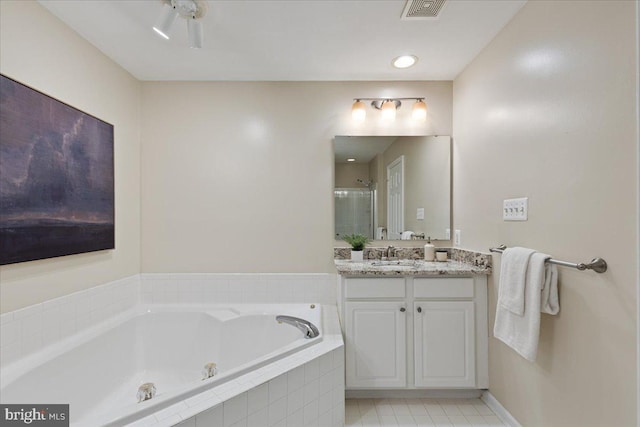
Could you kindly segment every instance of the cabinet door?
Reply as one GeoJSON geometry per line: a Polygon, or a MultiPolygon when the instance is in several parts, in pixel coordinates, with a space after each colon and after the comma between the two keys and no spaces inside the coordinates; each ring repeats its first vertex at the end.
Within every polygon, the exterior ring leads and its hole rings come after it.
{"type": "Polygon", "coordinates": [[[345,305],[345,318],[346,384],[347,388],[373,388],[406,387],[406,311],[402,302],[353,302],[347,301],[345,305]]]}
{"type": "Polygon", "coordinates": [[[475,342],[474,319],[474,305],[472,301],[440,301],[438,302],[414,302],[414,313],[415,317],[414,336],[415,383],[416,387],[475,387],[475,342]]]}

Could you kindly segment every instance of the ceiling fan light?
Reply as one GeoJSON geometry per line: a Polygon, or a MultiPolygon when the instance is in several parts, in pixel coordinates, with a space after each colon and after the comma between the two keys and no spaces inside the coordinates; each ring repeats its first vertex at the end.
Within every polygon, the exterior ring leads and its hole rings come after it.
{"type": "Polygon", "coordinates": [[[203,31],[202,22],[193,18],[192,19],[188,19],[187,24],[188,35],[189,43],[189,47],[197,49],[202,48],[203,44],[203,31]]]}
{"type": "Polygon", "coordinates": [[[362,122],[365,120],[366,116],[366,108],[365,103],[360,100],[356,100],[353,105],[352,108],[352,119],[356,122],[362,122]]]}
{"type": "Polygon", "coordinates": [[[164,2],[160,15],[157,20],[153,27],[154,31],[166,39],[170,39],[170,32],[176,19],[178,14],[172,6],[164,2]]]}
{"type": "Polygon", "coordinates": [[[426,104],[422,99],[418,99],[412,108],[412,118],[417,121],[426,121],[427,115],[427,108],[426,104]]]}

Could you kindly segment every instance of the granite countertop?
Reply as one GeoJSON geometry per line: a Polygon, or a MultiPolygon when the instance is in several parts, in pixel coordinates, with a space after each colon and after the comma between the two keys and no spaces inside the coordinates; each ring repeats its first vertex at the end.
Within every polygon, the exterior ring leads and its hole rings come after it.
{"type": "Polygon", "coordinates": [[[475,266],[469,263],[451,260],[444,262],[429,262],[421,260],[409,259],[403,259],[396,261],[367,260],[359,262],[349,260],[335,259],[334,261],[339,274],[344,276],[387,277],[420,276],[463,275],[486,275],[491,274],[491,267],[483,266],[475,266]]]}

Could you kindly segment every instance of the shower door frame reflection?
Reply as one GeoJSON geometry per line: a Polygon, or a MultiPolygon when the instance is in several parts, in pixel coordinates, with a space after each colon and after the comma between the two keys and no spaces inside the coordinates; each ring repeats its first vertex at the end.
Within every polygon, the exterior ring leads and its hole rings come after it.
{"type": "Polygon", "coordinates": [[[335,217],[334,231],[336,240],[341,240],[343,235],[348,234],[363,234],[370,239],[374,239],[374,231],[377,226],[377,219],[375,214],[376,210],[377,196],[378,195],[374,184],[371,189],[363,188],[334,188],[334,219],[335,217]],[[369,225],[365,231],[356,219],[359,216],[354,212],[349,221],[338,221],[338,218],[344,219],[347,212],[342,215],[338,215],[339,204],[338,199],[340,193],[347,193],[349,192],[358,193],[362,194],[369,193],[369,201],[368,205],[369,215],[369,225]],[[352,226],[347,230],[346,224],[352,226]]]}

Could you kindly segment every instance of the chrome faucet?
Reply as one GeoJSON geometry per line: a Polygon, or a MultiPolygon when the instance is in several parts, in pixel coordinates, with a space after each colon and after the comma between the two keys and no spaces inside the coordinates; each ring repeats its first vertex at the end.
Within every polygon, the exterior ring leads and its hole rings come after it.
{"type": "Polygon", "coordinates": [[[392,246],[388,246],[388,247],[386,250],[386,260],[394,260],[396,257],[396,249],[392,246]]]}
{"type": "Polygon", "coordinates": [[[305,339],[311,339],[317,337],[320,333],[317,327],[310,322],[306,320],[299,318],[291,316],[282,315],[278,315],[275,320],[281,323],[285,323],[293,326],[297,328],[303,332],[305,339]]]}

